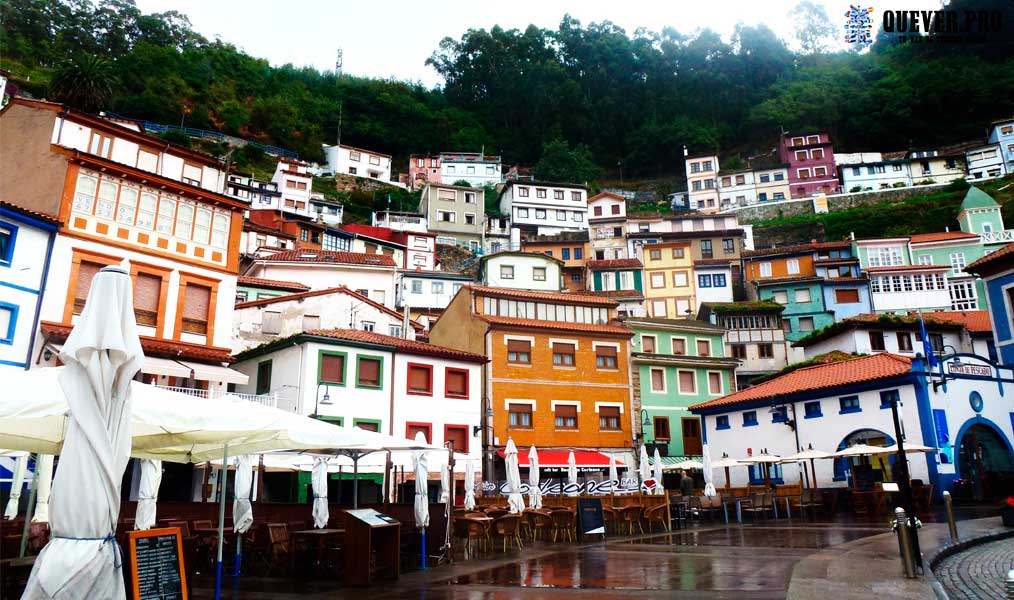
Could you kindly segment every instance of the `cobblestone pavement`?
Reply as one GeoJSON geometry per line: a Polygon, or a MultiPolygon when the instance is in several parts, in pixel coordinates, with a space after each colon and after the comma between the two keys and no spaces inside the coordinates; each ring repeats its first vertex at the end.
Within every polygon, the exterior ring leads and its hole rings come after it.
{"type": "Polygon", "coordinates": [[[996,600],[1004,597],[1004,580],[1008,571],[1014,568],[1014,538],[1008,538],[975,546],[944,559],[934,572],[938,580],[942,583],[953,600],[996,600]]]}

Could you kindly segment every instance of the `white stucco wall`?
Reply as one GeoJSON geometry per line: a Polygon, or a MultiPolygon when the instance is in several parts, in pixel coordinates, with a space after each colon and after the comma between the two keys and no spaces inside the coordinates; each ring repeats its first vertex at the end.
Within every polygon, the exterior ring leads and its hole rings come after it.
{"type": "MultiPolygon", "coordinates": [[[[16,228],[16,237],[10,263],[0,262],[0,305],[11,312],[14,328],[12,339],[0,341],[0,369],[12,368],[20,370],[29,359],[28,354],[31,337],[36,325],[35,317],[45,264],[50,233],[18,219],[0,216],[0,224],[6,229],[16,228]]],[[[0,338],[6,338],[8,330],[0,331],[0,338]]]]}
{"type": "Polygon", "coordinates": [[[485,260],[486,279],[483,283],[487,286],[558,292],[561,286],[561,271],[559,263],[536,256],[525,256],[509,254],[493,256],[485,260]],[[546,269],[546,281],[536,281],[533,275],[535,267],[542,267],[546,269]],[[506,279],[501,277],[501,268],[504,264],[513,266],[513,279],[506,279]]]}
{"type": "Polygon", "coordinates": [[[337,264],[260,262],[254,265],[248,275],[256,277],[299,282],[309,286],[313,289],[324,289],[343,285],[355,291],[367,290],[370,299],[381,303],[390,308],[394,307],[395,300],[394,289],[395,269],[391,267],[358,267],[353,265],[337,264]]]}

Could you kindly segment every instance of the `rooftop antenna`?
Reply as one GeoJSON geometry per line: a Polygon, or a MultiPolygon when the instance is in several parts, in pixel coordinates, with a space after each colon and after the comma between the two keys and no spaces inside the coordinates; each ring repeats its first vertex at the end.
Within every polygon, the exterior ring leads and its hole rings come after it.
{"type": "MultiPolygon", "coordinates": [[[[336,86],[341,78],[343,66],[343,49],[339,47],[336,53],[335,71],[336,77],[336,86]]],[[[339,96],[339,117],[337,137],[337,146],[340,146],[342,119],[342,101],[339,96]]]]}

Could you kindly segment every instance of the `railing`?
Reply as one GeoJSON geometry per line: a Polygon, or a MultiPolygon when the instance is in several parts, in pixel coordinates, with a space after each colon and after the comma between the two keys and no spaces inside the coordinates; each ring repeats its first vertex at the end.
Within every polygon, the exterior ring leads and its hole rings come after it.
{"type": "Polygon", "coordinates": [[[261,404],[272,407],[277,407],[277,398],[276,394],[264,395],[246,394],[244,393],[197,389],[172,386],[155,385],[156,387],[196,397],[213,399],[228,396],[233,396],[244,400],[261,404]]]}
{"type": "Polygon", "coordinates": [[[1001,231],[985,232],[981,234],[981,239],[983,243],[1014,242],[1014,230],[1003,230],[1001,231]]]}

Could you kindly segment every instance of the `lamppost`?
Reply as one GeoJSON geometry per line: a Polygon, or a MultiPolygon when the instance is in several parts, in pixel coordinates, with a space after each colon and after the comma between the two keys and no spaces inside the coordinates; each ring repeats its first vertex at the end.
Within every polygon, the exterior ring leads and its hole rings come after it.
{"type": "MultiPolygon", "coordinates": [[[[801,452],[802,450],[800,443],[794,402],[777,406],[774,401],[768,413],[774,414],[779,412],[783,414],[785,418],[782,422],[793,430],[795,437],[795,452],[801,452]],[[789,418],[787,407],[791,410],[791,418],[789,418]]],[[[764,469],[768,469],[767,464],[764,469]]]]}
{"type": "Polygon", "coordinates": [[[911,541],[913,553],[916,563],[921,570],[923,565],[917,529],[915,524],[916,518],[912,496],[906,453],[904,447],[905,436],[902,417],[899,408],[901,395],[896,392],[890,394],[890,402],[895,433],[898,448],[896,460],[899,461],[900,480],[898,483],[901,493],[903,506],[908,517],[909,536],[911,541]]]}
{"type": "MultiPolygon", "coordinates": [[[[642,408],[640,412],[642,431],[641,430],[642,440],[646,439],[645,438],[645,433],[648,428],[652,426],[651,422],[649,418],[647,410],[642,408]]],[[[654,441],[654,436],[651,440],[654,441]]]]}
{"type": "Polygon", "coordinates": [[[318,383],[315,396],[315,409],[312,416],[315,418],[319,418],[319,405],[330,405],[332,404],[329,393],[329,385],[318,383]],[[322,399],[320,396],[320,389],[322,385],[326,389],[322,399]]]}

